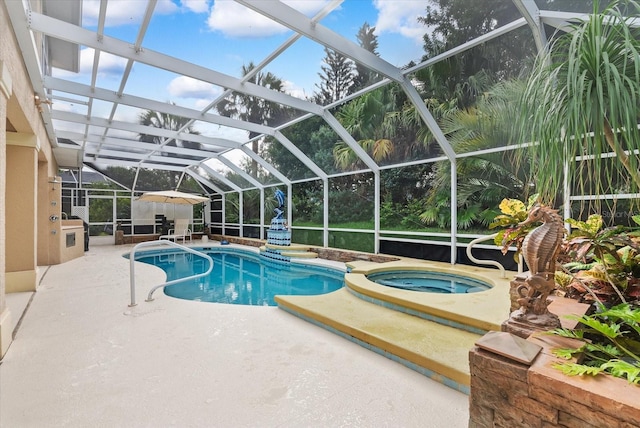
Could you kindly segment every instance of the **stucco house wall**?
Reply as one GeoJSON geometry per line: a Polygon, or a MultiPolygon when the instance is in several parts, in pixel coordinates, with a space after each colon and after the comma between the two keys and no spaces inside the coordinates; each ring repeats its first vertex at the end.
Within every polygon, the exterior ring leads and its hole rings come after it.
{"type": "Polygon", "coordinates": [[[20,291],[35,291],[37,284],[38,266],[60,263],[60,222],[50,222],[49,217],[53,214],[60,216],[60,189],[56,189],[50,182],[56,175],[58,169],[50,142],[38,107],[35,101],[35,93],[22,59],[21,53],[14,35],[4,2],[0,2],[0,357],[4,355],[11,341],[12,331],[12,316],[6,304],[6,293],[20,291]]]}

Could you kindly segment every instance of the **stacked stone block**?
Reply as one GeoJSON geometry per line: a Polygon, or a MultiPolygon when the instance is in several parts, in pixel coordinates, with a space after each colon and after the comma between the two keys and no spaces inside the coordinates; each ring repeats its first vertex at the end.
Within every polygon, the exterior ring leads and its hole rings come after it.
{"type": "Polygon", "coordinates": [[[551,367],[558,360],[551,354],[551,347],[542,340],[529,338],[544,348],[530,367],[503,356],[475,347],[469,353],[471,381],[469,428],[500,427],[533,427],[537,428],[566,427],[574,428],[605,427],[631,428],[640,426],[640,386],[630,384],[625,380],[602,375],[597,377],[581,376],[570,377],[551,367]]]}

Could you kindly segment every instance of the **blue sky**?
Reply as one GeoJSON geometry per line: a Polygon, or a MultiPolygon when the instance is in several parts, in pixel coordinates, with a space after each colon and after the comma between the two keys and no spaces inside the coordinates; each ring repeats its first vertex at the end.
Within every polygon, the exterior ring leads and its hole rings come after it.
{"type": "MultiPolygon", "coordinates": [[[[230,0],[159,0],[143,43],[143,48],[153,50],[239,78],[243,66],[250,62],[259,63],[293,33],[289,30],[268,20],[230,0]]],[[[364,22],[376,27],[380,57],[397,66],[401,66],[412,60],[419,60],[423,53],[422,38],[425,29],[415,18],[425,14],[428,0],[346,0],[319,23],[354,41],[356,33],[364,22]]],[[[202,108],[222,92],[222,88],[136,63],[125,87],[125,93],[174,103],[188,107],[202,108]]],[[[300,97],[311,96],[317,89],[324,51],[322,46],[302,38],[277,59],[264,69],[283,79],[289,94],[300,97]]],[[[147,2],[142,0],[115,0],[108,3],[105,34],[131,43],[135,41],[147,2]]],[[[127,60],[102,53],[100,60],[97,87],[118,90],[127,60]]],[[[79,75],[70,76],[68,72],[56,71],[58,75],[88,84],[93,60],[93,49],[83,49],[81,55],[81,69],[79,75]]],[[[284,0],[288,5],[311,17],[327,4],[327,0],[284,0]]],[[[83,26],[95,30],[100,0],[85,0],[83,4],[83,26]]],[[[116,118],[135,113],[119,106],[116,118]]],[[[95,105],[94,114],[98,113],[100,106],[95,105]]]]}

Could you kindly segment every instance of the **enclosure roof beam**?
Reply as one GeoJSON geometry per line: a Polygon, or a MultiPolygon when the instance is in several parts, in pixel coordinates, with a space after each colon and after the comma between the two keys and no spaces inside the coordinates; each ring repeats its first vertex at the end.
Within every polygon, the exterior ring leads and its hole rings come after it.
{"type": "MultiPolygon", "coordinates": [[[[300,34],[294,34],[266,57],[245,75],[241,77],[241,82],[247,82],[261,71],[265,67],[284,52],[298,40],[303,36],[300,34]]],[[[331,0],[312,18],[312,22],[316,22],[327,16],[332,11],[341,4],[345,0],[331,0]]],[[[229,95],[231,94],[231,90],[227,89],[210,103],[204,110],[205,112],[212,108],[229,95]]]]}
{"type": "Polygon", "coordinates": [[[220,155],[217,159],[241,177],[250,183],[259,188],[263,188],[265,186],[249,174],[240,168],[232,161],[220,155]]]}
{"type": "Polygon", "coordinates": [[[360,64],[397,82],[401,82],[403,77],[400,69],[392,65],[381,58],[329,29],[313,21],[303,14],[282,2],[258,0],[235,0],[239,3],[301,34],[355,61],[360,64]]]}
{"type": "Polygon", "coordinates": [[[537,51],[540,52],[544,50],[547,43],[546,33],[540,15],[540,11],[534,0],[513,0],[513,2],[528,23],[532,31],[534,40],[537,48],[537,51]]]}
{"type": "Polygon", "coordinates": [[[224,194],[225,193],[221,188],[198,174],[194,171],[190,169],[186,169],[185,172],[190,176],[200,183],[201,183],[214,190],[220,194],[224,194]]]}
{"type": "MultiPolygon", "coordinates": [[[[95,154],[96,149],[101,148],[97,146],[104,144],[110,146],[121,147],[124,149],[151,152],[156,150],[156,145],[152,143],[146,143],[135,140],[128,140],[120,138],[110,137],[103,137],[99,135],[91,134],[83,137],[87,143],[83,149],[79,146],[73,146],[60,143],[59,147],[69,148],[73,149],[82,150],[88,153],[92,152],[95,154]]],[[[208,159],[208,153],[198,150],[182,148],[170,146],[163,147],[162,153],[182,155],[199,158],[201,160],[208,159]]],[[[82,136],[82,134],[69,131],[58,131],[59,137],[72,140],[82,136]]]]}
{"type": "MultiPolygon", "coordinates": [[[[154,155],[146,158],[149,161],[160,163],[165,163],[169,164],[182,165],[183,168],[199,164],[202,160],[190,160],[182,158],[159,156],[154,155]]],[[[140,161],[140,154],[117,151],[102,148],[98,150],[100,158],[106,157],[107,158],[116,159],[135,160],[140,161]]],[[[98,154],[94,154],[89,150],[85,149],[84,160],[87,162],[96,162],[98,154]]]]}
{"type": "Polygon", "coordinates": [[[403,88],[408,97],[412,102],[420,116],[431,132],[444,153],[450,161],[455,159],[455,153],[436,121],[427,108],[424,102],[411,82],[406,78],[402,85],[403,88]]]}
{"type": "Polygon", "coordinates": [[[98,50],[182,75],[230,89],[241,93],[258,97],[277,103],[289,106],[296,109],[320,115],[322,111],[321,107],[311,102],[249,82],[244,82],[240,79],[164,54],[148,49],[134,49],[131,44],[105,35],[99,40],[94,32],[39,13],[31,12],[31,18],[29,22],[29,28],[55,38],[80,44],[98,50]]]}
{"type": "MultiPolygon", "coordinates": [[[[289,185],[291,184],[291,181],[272,165],[265,160],[257,154],[244,145],[240,147],[241,151],[264,168],[271,174],[283,183],[289,185]]],[[[224,157],[221,154],[220,158],[224,157]]]]}
{"type": "Polygon", "coordinates": [[[140,168],[156,170],[165,170],[177,172],[181,172],[186,168],[165,164],[159,164],[150,162],[143,165],[140,165],[138,161],[133,161],[123,160],[104,158],[100,158],[96,160],[88,159],[85,161],[97,165],[140,168]]]}
{"type": "Polygon", "coordinates": [[[227,178],[207,165],[202,163],[197,166],[204,170],[208,174],[214,177],[222,182],[229,187],[238,192],[242,192],[243,189],[236,184],[231,181],[227,178]]]}
{"type": "Polygon", "coordinates": [[[44,82],[49,89],[99,99],[108,102],[117,103],[145,110],[151,110],[159,112],[193,119],[201,121],[262,134],[272,135],[274,131],[273,128],[266,126],[213,114],[202,114],[200,111],[180,106],[173,104],[136,96],[124,94],[119,95],[112,91],[100,88],[92,88],[86,85],[49,76],[44,76],[44,82]]]}
{"type": "Polygon", "coordinates": [[[376,173],[379,169],[377,164],[340,123],[327,109],[322,117],[325,121],[354,152],[359,159],[370,169],[376,173]]]}
{"type": "Polygon", "coordinates": [[[165,128],[161,128],[134,123],[125,122],[94,117],[89,117],[77,113],[55,110],[52,113],[52,118],[56,120],[64,121],[96,127],[100,127],[108,129],[131,132],[140,135],[149,135],[167,138],[172,138],[175,140],[193,142],[206,146],[218,148],[237,148],[242,144],[239,142],[221,138],[214,138],[198,134],[179,132],[165,128]]]}
{"type": "Polygon", "coordinates": [[[489,32],[435,56],[429,58],[413,67],[409,68],[403,72],[405,76],[407,76],[416,71],[433,65],[437,63],[471,49],[488,41],[501,36],[514,30],[527,25],[527,21],[523,18],[520,18],[512,22],[504,25],[489,32]]]}
{"type": "Polygon", "coordinates": [[[320,168],[303,152],[279,131],[276,131],[274,137],[284,146],[295,156],[308,168],[318,176],[321,177],[326,178],[326,173],[320,168]]]}

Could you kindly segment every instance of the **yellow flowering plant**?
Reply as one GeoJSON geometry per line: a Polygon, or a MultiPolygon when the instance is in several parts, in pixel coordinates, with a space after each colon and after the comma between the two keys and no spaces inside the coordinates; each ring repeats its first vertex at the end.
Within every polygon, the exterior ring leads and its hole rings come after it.
{"type": "Polygon", "coordinates": [[[522,243],[527,234],[533,229],[539,225],[539,223],[534,223],[521,226],[519,224],[527,219],[528,213],[534,204],[538,202],[538,193],[530,197],[526,203],[520,200],[506,198],[500,203],[499,208],[502,213],[494,218],[494,221],[489,225],[489,229],[502,228],[497,234],[494,240],[495,245],[501,247],[503,255],[507,253],[511,247],[515,247],[516,251],[514,255],[514,259],[517,263],[521,252],[522,243]]]}

